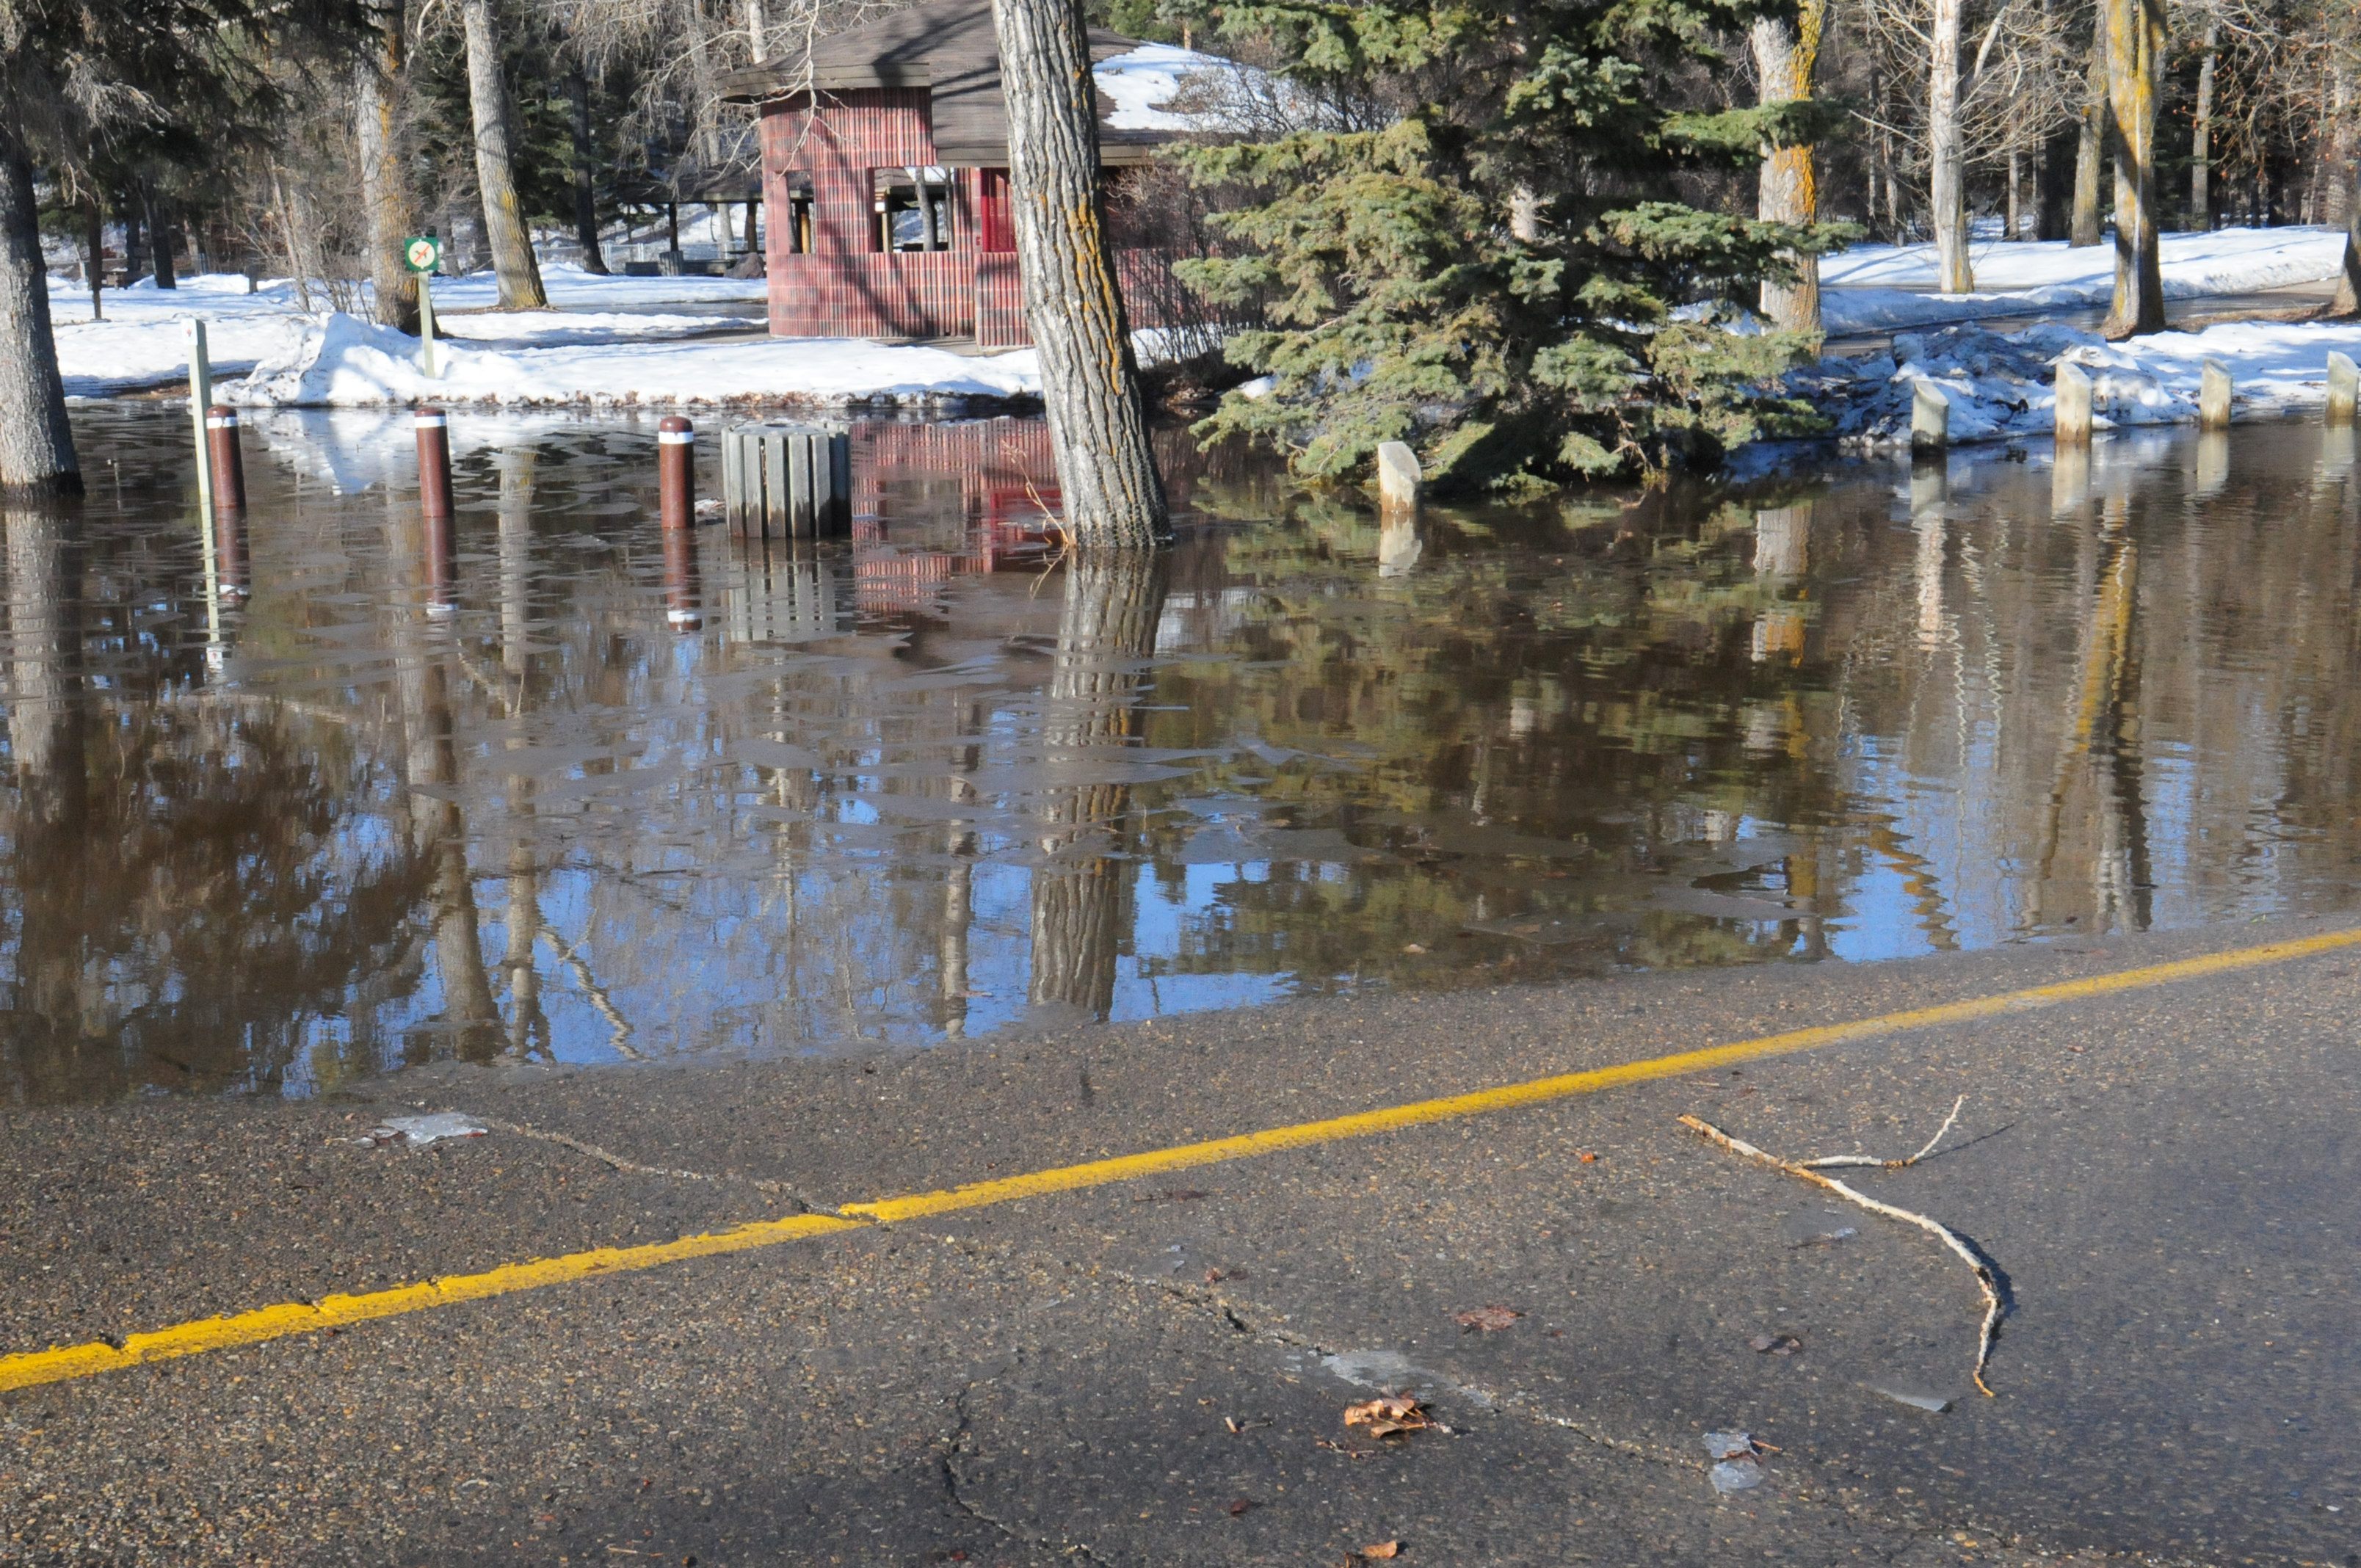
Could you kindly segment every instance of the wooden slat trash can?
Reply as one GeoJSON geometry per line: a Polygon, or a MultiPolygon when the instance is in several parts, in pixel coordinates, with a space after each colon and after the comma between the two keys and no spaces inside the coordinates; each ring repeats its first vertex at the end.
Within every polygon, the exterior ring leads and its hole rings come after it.
{"type": "Polygon", "coordinates": [[[725,510],[733,532],[748,537],[781,539],[827,537],[849,532],[851,525],[851,458],[849,432],[843,428],[768,421],[738,425],[723,432],[722,453],[725,510]]]}

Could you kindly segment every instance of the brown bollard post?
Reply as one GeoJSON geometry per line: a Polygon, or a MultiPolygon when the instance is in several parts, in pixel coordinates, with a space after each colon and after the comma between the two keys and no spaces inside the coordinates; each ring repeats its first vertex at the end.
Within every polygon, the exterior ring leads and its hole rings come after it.
{"type": "Polygon", "coordinates": [[[213,474],[212,499],[215,518],[233,512],[242,512],[247,504],[242,462],[238,416],[233,408],[214,404],[206,410],[205,420],[213,474]]]}
{"type": "Polygon", "coordinates": [[[448,518],[453,511],[451,486],[447,415],[438,409],[419,408],[414,415],[422,510],[425,516],[448,518]]]}
{"type": "Polygon", "coordinates": [[[701,628],[695,531],[690,527],[667,524],[662,532],[664,573],[668,624],[683,631],[701,628]]]}
{"type": "Polygon", "coordinates": [[[241,510],[225,510],[217,513],[214,521],[221,587],[225,596],[242,598],[248,594],[247,561],[244,531],[245,513],[241,510]]]}
{"type": "Polygon", "coordinates": [[[419,476],[429,615],[446,616],[453,612],[452,591],[456,573],[446,414],[437,409],[417,409],[414,420],[419,466],[419,476]]]}
{"type": "Polygon", "coordinates": [[[675,415],[664,417],[658,425],[661,523],[665,531],[691,530],[695,521],[694,431],[690,420],[675,415]]]}

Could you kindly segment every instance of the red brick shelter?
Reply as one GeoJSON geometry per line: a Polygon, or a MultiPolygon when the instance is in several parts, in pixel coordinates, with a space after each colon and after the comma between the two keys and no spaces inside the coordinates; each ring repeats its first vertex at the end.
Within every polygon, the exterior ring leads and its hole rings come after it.
{"type": "MultiPolygon", "coordinates": [[[[769,329],[774,335],[899,338],[974,337],[984,347],[1027,344],[1008,196],[1007,137],[997,48],[988,0],[923,0],[871,23],[733,74],[724,85],[729,98],[759,105],[769,329]]],[[[1154,326],[1165,253],[1119,249],[1118,271],[1134,326],[1154,326]]],[[[1100,93],[1102,167],[1115,170],[1145,162],[1170,131],[1119,128],[1106,123],[1115,105],[1100,93]]],[[[1094,62],[1126,55],[1144,46],[1101,28],[1089,38],[1094,62]]]]}

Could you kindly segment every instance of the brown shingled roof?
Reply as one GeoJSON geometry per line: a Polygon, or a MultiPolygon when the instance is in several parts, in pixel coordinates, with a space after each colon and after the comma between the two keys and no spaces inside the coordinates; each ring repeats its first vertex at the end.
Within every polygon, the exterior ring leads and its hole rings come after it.
{"type": "MultiPolygon", "coordinates": [[[[1008,162],[1005,115],[996,40],[989,0],[919,0],[868,24],[817,41],[809,50],[809,78],[800,48],[725,76],[721,88],[727,101],[754,104],[801,97],[807,83],[820,96],[864,88],[924,87],[930,90],[933,132],[939,157],[947,165],[1000,167],[1008,162]]],[[[1169,138],[1159,132],[1114,129],[1104,123],[1113,106],[1102,93],[1099,98],[1101,160],[1110,166],[1144,161],[1152,148],[1169,138]]],[[[1140,47],[1137,41],[1099,27],[1090,29],[1091,58],[1099,61],[1140,47]]]]}

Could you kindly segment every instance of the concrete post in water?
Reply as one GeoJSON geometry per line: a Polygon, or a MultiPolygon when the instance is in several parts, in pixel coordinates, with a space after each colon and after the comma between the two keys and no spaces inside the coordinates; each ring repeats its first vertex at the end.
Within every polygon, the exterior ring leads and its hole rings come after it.
{"type": "Polygon", "coordinates": [[[2087,446],[2092,432],[2093,386],[2091,377],[2079,364],[2061,358],[2056,367],[2053,423],[2055,443],[2060,446],[2087,446]]]}
{"type": "Polygon", "coordinates": [[[702,621],[698,605],[698,584],[696,561],[696,533],[691,526],[674,526],[667,522],[662,532],[664,569],[668,623],[683,631],[700,629],[702,621]]]}
{"type": "Polygon", "coordinates": [[[2325,417],[2329,423],[2350,423],[2355,419],[2357,402],[2361,402],[2361,372],[2351,356],[2340,352],[2331,352],[2327,356],[2327,395],[2325,417]]]}
{"type": "Polygon", "coordinates": [[[691,530],[695,521],[694,431],[690,420],[677,415],[663,417],[658,427],[661,525],[667,532],[691,530]]]}
{"type": "Polygon", "coordinates": [[[2213,428],[2201,433],[2197,445],[2195,466],[2196,493],[2200,499],[2210,499],[2224,488],[2229,474],[2229,439],[2225,431],[2213,428]]]}
{"type": "Polygon", "coordinates": [[[184,332],[189,349],[189,380],[192,415],[196,451],[196,474],[201,517],[213,515],[213,476],[206,422],[208,411],[213,405],[206,325],[203,320],[192,317],[184,321],[184,332]]]}
{"type": "Polygon", "coordinates": [[[1388,442],[1378,447],[1376,455],[1377,477],[1381,506],[1386,508],[1414,507],[1419,503],[1422,481],[1422,471],[1415,453],[1406,443],[1388,442]]]}
{"type": "Polygon", "coordinates": [[[212,475],[212,513],[216,519],[243,511],[247,504],[243,476],[239,418],[234,409],[217,404],[205,410],[204,421],[212,475]]]}
{"type": "Polygon", "coordinates": [[[2211,431],[2225,430],[2231,422],[2233,393],[2230,373],[2226,365],[2219,359],[2209,357],[2202,361],[2199,409],[2199,422],[2202,429],[2211,431]]]}
{"type": "Polygon", "coordinates": [[[1911,433],[1911,447],[1914,454],[1939,453],[1947,448],[1949,442],[1949,401],[1940,389],[1930,382],[1921,380],[1914,383],[1911,433]]]}

